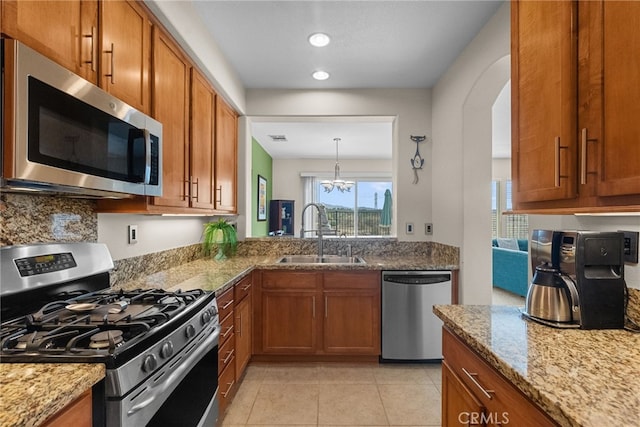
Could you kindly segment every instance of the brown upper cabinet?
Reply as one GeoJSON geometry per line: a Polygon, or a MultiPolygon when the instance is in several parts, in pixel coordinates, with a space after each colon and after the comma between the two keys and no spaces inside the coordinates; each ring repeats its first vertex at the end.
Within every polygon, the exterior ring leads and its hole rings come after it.
{"type": "MultiPolygon", "coordinates": [[[[170,213],[184,214],[195,213],[211,213],[218,212],[214,199],[214,176],[217,116],[215,112],[218,97],[208,81],[191,64],[188,58],[170,36],[156,27],[154,31],[153,46],[152,115],[163,124],[163,195],[159,197],[140,197],[124,200],[99,200],[99,210],[113,212],[170,213]]],[[[227,159],[226,163],[235,164],[235,147],[232,159],[227,159]]],[[[235,201],[235,180],[232,194],[235,201]]],[[[235,126],[231,132],[235,135],[235,126]]]]}
{"type": "Polygon", "coordinates": [[[155,119],[163,123],[163,196],[152,198],[151,202],[154,206],[177,207],[189,207],[188,181],[189,151],[189,93],[191,68],[187,59],[169,37],[156,28],[154,36],[152,94],[152,113],[155,119]]]}
{"type": "Polygon", "coordinates": [[[149,77],[152,23],[149,12],[140,2],[129,1],[66,0],[62,1],[20,1],[8,0],[3,2],[2,13],[3,34],[18,40],[107,91],[142,112],[149,113],[149,77]]]}
{"type": "Polygon", "coordinates": [[[204,77],[194,69],[192,69],[191,88],[191,134],[190,157],[190,176],[189,181],[190,185],[191,205],[196,208],[215,209],[214,197],[214,145],[216,118],[215,112],[216,94],[204,77]]]}
{"type": "Polygon", "coordinates": [[[632,53],[640,50],[640,2],[566,1],[513,1],[511,11],[512,53],[512,166],[514,208],[520,212],[559,213],[622,211],[640,211],[640,120],[640,86],[636,84],[640,76],[640,56],[632,53]]]}
{"type": "Polygon", "coordinates": [[[215,152],[215,198],[216,210],[222,212],[233,213],[237,213],[237,115],[235,111],[218,96],[216,104],[216,129],[215,152]]]}
{"type": "Polygon", "coordinates": [[[149,94],[149,76],[151,44],[151,22],[149,14],[137,1],[101,1],[100,26],[101,35],[100,52],[100,86],[116,97],[145,113],[150,113],[149,94]]]}
{"type": "Polygon", "coordinates": [[[2,33],[7,36],[18,40],[70,70],[97,85],[99,51],[98,14],[98,2],[94,0],[34,1],[2,0],[2,33]]]}

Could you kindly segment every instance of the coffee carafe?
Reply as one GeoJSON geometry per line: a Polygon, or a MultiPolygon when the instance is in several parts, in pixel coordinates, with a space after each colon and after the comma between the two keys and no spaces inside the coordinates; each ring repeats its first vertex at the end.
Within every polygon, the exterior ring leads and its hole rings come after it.
{"type": "Polygon", "coordinates": [[[547,263],[536,267],[526,298],[526,315],[536,320],[554,323],[554,326],[577,327],[580,323],[580,309],[578,291],[572,279],[547,263]]]}

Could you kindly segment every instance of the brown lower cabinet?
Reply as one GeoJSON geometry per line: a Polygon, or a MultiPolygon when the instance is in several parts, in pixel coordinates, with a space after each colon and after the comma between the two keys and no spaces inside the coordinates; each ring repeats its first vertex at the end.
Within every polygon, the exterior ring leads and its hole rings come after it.
{"type": "Polygon", "coordinates": [[[252,274],[248,274],[232,287],[217,295],[217,299],[221,329],[219,341],[218,364],[219,410],[221,420],[236,391],[252,355],[251,339],[252,333],[252,274]]]}
{"type": "Polygon", "coordinates": [[[236,356],[235,361],[236,381],[240,380],[251,358],[252,354],[252,276],[249,275],[236,284],[234,288],[234,297],[236,302],[234,308],[235,344],[236,356]]]}
{"type": "Polygon", "coordinates": [[[224,413],[231,400],[236,389],[235,360],[234,310],[234,289],[230,288],[217,296],[218,309],[221,326],[218,355],[218,382],[219,404],[219,411],[221,418],[224,413]]]}
{"type": "Polygon", "coordinates": [[[43,424],[43,427],[65,427],[69,426],[80,427],[92,427],[92,392],[90,388],[80,396],[43,424]]]}
{"type": "Polygon", "coordinates": [[[443,427],[464,426],[487,426],[510,425],[522,427],[542,427],[559,425],[551,419],[526,396],[494,369],[453,333],[445,327],[443,333],[442,394],[442,423],[443,427]]]}
{"type": "Polygon", "coordinates": [[[253,353],[256,360],[266,360],[287,357],[309,359],[315,357],[348,356],[363,356],[375,361],[380,353],[380,271],[339,271],[260,270],[255,272],[253,353]]]}

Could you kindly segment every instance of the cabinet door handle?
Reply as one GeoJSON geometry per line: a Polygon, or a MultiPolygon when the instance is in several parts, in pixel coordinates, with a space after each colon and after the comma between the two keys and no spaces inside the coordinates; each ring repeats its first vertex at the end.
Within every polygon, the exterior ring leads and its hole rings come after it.
{"type": "Polygon", "coordinates": [[[251,287],[252,285],[250,284],[242,288],[242,291],[248,291],[251,287]]]}
{"type": "Polygon", "coordinates": [[[236,323],[238,326],[238,330],[237,328],[236,333],[242,336],[242,314],[240,314],[240,315],[236,317],[237,322],[236,323]]]}
{"type": "Polygon", "coordinates": [[[231,327],[228,327],[226,331],[222,334],[222,338],[226,338],[229,333],[233,331],[233,326],[229,326],[231,327]]]}
{"type": "Polygon", "coordinates": [[[593,143],[599,140],[592,138],[588,138],[588,129],[584,127],[581,131],[581,138],[580,169],[580,184],[587,184],[587,174],[596,174],[598,172],[588,171],[587,167],[588,163],[588,143],[593,143]]]}
{"type": "Polygon", "coordinates": [[[324,309],[325,313],[325,318],[328,318],[328,298],[325,294],[325,311],[324,309]]]}
{"type": "Polygon", "coordinates": [[[471,373],[469,372],[464,368],[462,368],[462,370],[482,393],[489,399],[491,400],[493,397],[489,394],[491,393],[495,393],[495,391],[486,389],[482,386],[479,383],[475,377],[479,374],[475,373],[471,373]]]}
{"type": "Polygon", "coordinates": [[[182,190],[182,194],[178,197],[182,200],[188,199],[190,197],[188,193],[187,188],[190,187],[191,183],[190,179],[188,180],[184,180],[182,181],[183,185],[182,190]]]}
{"type": "Polygon", "coordinates": [[[580,177],[581,175],[580,182],[582,184],[586,184],[586,177],[587,173],[586,169],[587,155],[586,151],[587,149],[587,128],[583,128],[581,132],[581,144],[580,177]]]}
{"type": "Polygon", "coordinates": [[[216,188],[216,192],[218,192],[218,194],[219,198],[215,202],[219,204],[222,203],[222,186],[218,186],[220,187],[216,188]]]}
{"type": "Polygon", "coordinates": [[[234,352],[233,348],[231,351],[229,351],[227,355],[223,361],[223,364],[226,365],[230,360],[233,356],[234,352]]]}
{"type": "Polygon", "coordinates": [[[555,181],[554,183],[555,187],[560,187],[560,178],[567,178],[567,175],[561,175],[560,158],[560,150],[570,148],[567,146],[562,146],[560,141],[560,136],[555,136],[555,158],[554,165],[555,181]]]}
{"type": "Polygon", "coordinates": [[[114,62],[114,58],[115,54],[114,49],[114,45],[115,44],[111,43],[111,49],[105,52],[106,53],[111,55],[110,60],[110,72],[109,74],[105,74],[106,77],[110,77],[110,82],[111,84],[115,84],[115,79],[114,62]]]}
{"type": "Polygon", "coordinates": [[[90,59],[86,61],[83,62],[86,64],[91,64],[91,70],[94,71],[96,70],[95,47],[94,49],[95,43],[95,39],[96,27],[92,26],[91,29],[91,33],[82,37],[91,39],[90,40],[90,59]]]}
{"type": "Polygon", "coordinates": [[[312,316],[315,320],[316,315],[315,302],[315,296],[312,296],[312,316]]]}
{"type": "Polygon", "coordinates": [[[191,187],[192,185],[191,192],[191,198],[197,200],[195,201],[199,201],[199,180],[197,177],[194,181],[193,177],[191,177],[191,187]],[[194,193],[193,188],[195,185],[195,196],[193,195],[194,193]]]}
{"type": "Polygon", "coordinates": [[[224,392],[221,393],[224,398],[228,397],[227,396],[230,392],[235,382],[233,379],[231,383],[227,383],[228,385],[228,389],[224,392]]]}
{"type": "Polygon", "coordinates": [[[555,139],[555,145],[554,172],[554,183],[555,187],[560,187],[560,138],[558,135],[555,139]]]}
{"type": "Polygon", "coordinates": [[[231,300],[225,304],[222,308],[222,310],[225,310],[226,309],[234,303],[234,300],[233,299],[231,300]]]}

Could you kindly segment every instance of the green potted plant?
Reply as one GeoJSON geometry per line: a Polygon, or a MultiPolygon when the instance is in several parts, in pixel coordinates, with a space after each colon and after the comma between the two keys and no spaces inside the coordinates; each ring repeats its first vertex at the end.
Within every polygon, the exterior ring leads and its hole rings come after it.
{"type": "Polygon", "coordinates": [[[217,253],[213,258],[217,260],[222,260],[227,258],[227,256],[232,256],[236,253],[238,240],[237,239],[237,232],[233,225],[229,223],[224,219],[219,219],[218,221],[206,223],[204,227],[203,240],[203,250],[205,255],[210,255],[214,246],[218,249],[217,253]]]}

